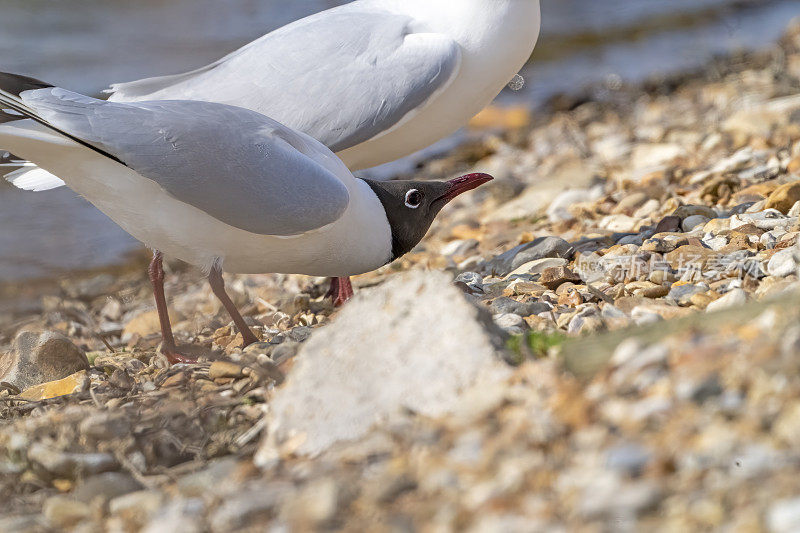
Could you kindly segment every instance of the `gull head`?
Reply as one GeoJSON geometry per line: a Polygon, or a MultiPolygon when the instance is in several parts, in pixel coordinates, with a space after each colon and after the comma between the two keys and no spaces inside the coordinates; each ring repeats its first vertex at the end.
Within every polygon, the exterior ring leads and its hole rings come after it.
{"type": "Polygon", "coordinates": [[[409,252],[423,239],[435,218],[444,206],[458,196],[490,181],[494,178],[488,174],[477,173],[465,175],[448,181],[437,182],[415,181],[399,181],[379,182],[365,179],[382,203],[392,232],[392,261],[409,252]]]}

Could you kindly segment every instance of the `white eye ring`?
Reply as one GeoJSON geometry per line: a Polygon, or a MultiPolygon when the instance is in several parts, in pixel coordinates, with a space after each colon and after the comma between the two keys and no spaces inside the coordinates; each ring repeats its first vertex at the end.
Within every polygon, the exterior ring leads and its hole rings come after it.
{"type": "Polygon", "coordinates": [[[405,205],[412,209],[416,209],[421,205],[422,201],[422,194],[419,190],[415,189],[411,189],[406,193],[405,200],[405,205]]]}

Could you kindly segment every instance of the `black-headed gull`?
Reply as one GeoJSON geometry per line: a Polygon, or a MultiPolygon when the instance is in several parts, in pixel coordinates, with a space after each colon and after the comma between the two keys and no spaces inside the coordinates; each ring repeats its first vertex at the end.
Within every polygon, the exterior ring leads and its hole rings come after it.
{"type": "Polygon", "coordinates": [[[248,345],[257,340],[225,293],[221,270],[239,273],[279,272],[334,277],[345,277],[371,271],[409,252],[424,236],[441,207],[457,196],[492,179],[484,174],[473,174],[445,182],[394,181],[381,183],[355,178],[341,160],[320,142],[252,110],[210,102],[192,101],[153,101],[130,104],[98,100],[20,76],[0,73],[0,146],[62,177],[69,187],[87,199],[138,240],[156,250],[150,269],[163,333],[162,350],[173,363],[185,360],[176,349],[166,310],[161,265],[161,251],[207,270],[213,292],[220,298],[248,345]]]}
{"type": "MultiPolygon", "coordinates": [[[[540,27],[540,0],[359,0],[297,21],[266,35],[210,65],[187,73],[112,85],[110,100],[118,102],[152,100],[198,100],[231,104],[252,109],[311,136],[328,146],[353,170],[379,165],[416,152],[453,133],[484,108],[528,61],[538,38],[540,27]]],[[[41,191],[64,183],[41,169],[26,167],[8,177],[18,188],[41,191]]],[[[332,285],[340,301],[353,291],[348,279],[332,285]]]]}

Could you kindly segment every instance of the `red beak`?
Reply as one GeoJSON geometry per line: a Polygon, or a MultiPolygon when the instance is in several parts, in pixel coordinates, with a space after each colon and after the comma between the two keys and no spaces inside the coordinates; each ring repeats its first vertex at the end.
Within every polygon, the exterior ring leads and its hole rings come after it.
{"type": "Polygon", "coordinates": [[[436,202],[443,200],[445,203],[450,201],[461,194],[474,189],[494,179],[492,176],[482,173],[475,173],[462,176],[454,179],[447,182],[448,186],[447,192],[436,200],[436,202]]]}

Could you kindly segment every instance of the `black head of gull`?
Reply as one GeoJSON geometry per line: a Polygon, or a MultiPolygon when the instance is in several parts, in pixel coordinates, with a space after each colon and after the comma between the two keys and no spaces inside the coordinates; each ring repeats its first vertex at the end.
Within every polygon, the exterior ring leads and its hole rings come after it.
{"type": "Polygon", "coordinates": [[[492,176],[480,172],[459,177],[449,181],[441,182],[409,181],[394,181],[382,182],[366,180],[383,205],[392,233],[392,261],[411,251],[425,236],[435,218],[444,206],[460,194],[474,189],[492,180],[492,176]]]}

